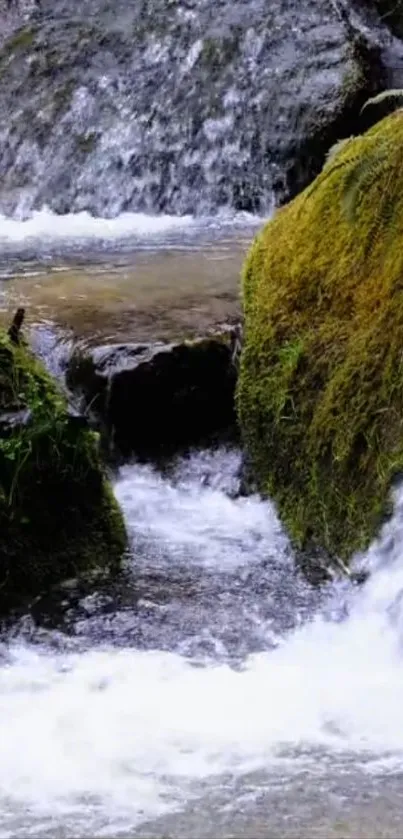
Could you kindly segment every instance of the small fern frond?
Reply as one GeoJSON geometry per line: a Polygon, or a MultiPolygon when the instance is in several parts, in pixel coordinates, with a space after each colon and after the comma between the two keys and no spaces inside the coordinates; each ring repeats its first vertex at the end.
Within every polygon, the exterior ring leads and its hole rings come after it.
{"type": "Polygon", "coordinates": [[[321,172],[305,190],[305,197],[309,198],[319,186],[322,186],[325,181],[337,171],[341,170],[349,166],[355,158],[359,159],[359,155],[357,155],[352,158],[344,158],[340,160],[333,161],[333,165],[324,166],[321,172]]]}
{"type": "Polygon", "coordinates": [[[387,148],[378,149],[368,157],[361,158],[347,173],[344,179],[342,201],[343,209],[349,221],[352,222],[356,219],[357,213],[362,197],[371,187],[378,177],[387,158],[387,148]]]}
{"type": "Polygon", "coordinates": [[[355,137],[350,135],[350,137],[342,139],[333,144],[328,151],[325,158],[324,168],[328,166],[334,159],[339,152],[346,147],[349,142],[355,137]]]}
{"type": "Polygon", "coordinates": [[[403,102],[403,88],[399,88],[393,89],[386,90],[368,99],[364,104],[361,109],[361,114],[370,106],[382,104],[393,104],[397,109],[399,101],[403,102]]]}

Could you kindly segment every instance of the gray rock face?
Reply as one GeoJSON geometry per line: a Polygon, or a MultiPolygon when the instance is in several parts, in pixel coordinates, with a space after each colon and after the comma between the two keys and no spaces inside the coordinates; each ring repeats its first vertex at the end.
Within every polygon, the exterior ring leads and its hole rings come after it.
{"type": "Polygon", "coordinates": [[[30,20],[31,16],[40,9],[40,0],[0,0],[0,46],[17,29],[22,25],[30,20]]]}
{"type": "Polygon", "coordinates": [[[359,107],[367,96],[382,87],[382,63],[377,48],[351,42],[351,34],[330,0],[164,0],[38,0],[28,22],[8,37],[0,50],[0,211],[23,214],[46,205],[58,212],[87,210],[95,214],[112,216],[124,211],[136,211],[211,214],[221,207],[258,212],[268,211],[274,191],[280,200],[305,185],[318,170],[329,144],[356,128],[359,107]]]}

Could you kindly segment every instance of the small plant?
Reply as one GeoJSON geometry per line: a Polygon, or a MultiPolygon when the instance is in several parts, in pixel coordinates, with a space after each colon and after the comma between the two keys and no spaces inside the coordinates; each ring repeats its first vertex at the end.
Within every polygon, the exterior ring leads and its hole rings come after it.
{"type": "Polygon", "coordinates": [[[399,103],[403,103],[403,88],[396,89],[389,89],[379,93],[376,95],[368,99],[364,104],[361,110],[361,115],[368,107],[382,105],[392,106],[389,110],[395,110],[398,106],[399,103]]]}
{"type": "MultiPolygon", "coordinates": [[[[324,181],[336,175],[342,175],[342,188],[340,192],[342,208],[349,223],[353,224],[359,220],[361,210],[367,194],[378,183],[383,185],[379,187],[376,205],[374,209],[372,222],[368,231],[367,251],[372,247],[380,234],[385,235],[385,231],[393,232],[394,210],[400,194],[399,176],[403,161],[403,151],[396,154],[396,147],[391,138],[382,134],[375,139],[370,131],[364,135],[351,136],[337,141],[328,151],[322,171],[318,177],[304,193],[308,199],[324,181]],[[394,158],[395,170],[389,163],[391,154],[394,158]],[[382,174],[388,169],[386,181],[382,174]]],[[[368,99],[361,108],[361,113],[372,107],[383,106],[383,112],[374,124],[385,116],[385,105],[388,113],[393,110],[398,114],[403,111],[403,88],[386,90],[368,99]]]]}

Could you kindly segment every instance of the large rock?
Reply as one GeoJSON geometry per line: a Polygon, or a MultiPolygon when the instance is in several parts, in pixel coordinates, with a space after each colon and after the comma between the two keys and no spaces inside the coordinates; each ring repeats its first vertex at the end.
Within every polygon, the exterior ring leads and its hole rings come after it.
{"type": "Polygon", "coordinates": [[[403,38],[403,7],[402,0],[354,0],[359,5],[374,11],[378,14],[380,21],[386,25],[399,39],[403,38]]]}
{"type": "Polygon", "coordinates": [[[391,483],[403,468],[403,251],[401,245],[403,233],[403,111],[397,111],[359,138],[352,139],[332,157],[317,180],[288,206],[280,210],[256,238],[246,262],[243,281],[245,327],[238,395],[239,416],[244,439],[261,489],[274,498],[284,521],[299,547],[318,546],[344,558],[370,542],[388,509],[391,483]]]}
{"type": "Polygon", "coordinates": [[[67,373],[67,382],[70,388],[82,397],[82,408],[88,411],[114,452],[126,457],[133,453],[140,456],[153,457],[180,450],[188,446],[233,433],[235,422],[234,396],[237,372],[234,354],[236,350],[233,332],[228,336],[223,335],[180,344],[132,345],[113,345],[85,351],[79,350],[73,354],[67,373]]]}
{"type": "Polygon", "coordinates": [[[330,0],[187,0],[115,0],[42,0],[30,23],[12,34],[0,51],[0,211],[25,213],[46,205],[57,212],[88,210],[97,215],[115,215],[122,211],[215,212],[219,206],[264,213],[271,207],[273,188],[280,200],[304,186],[320,168],[326,148],[337,138],[352,133],[358,125],[360,105],[385,82],[379,48],[354,35],[330,0]]]}
{"type": "Polygon", "coordinates": [[[23,344],[16,345],[0,332],[0,609],[41,592],[81,570],[116,564],[123,554],[126,542],[123,520],[100,461],[97,438],[82,419],[67,409],[65,401],[52,380],[23,344]]]}

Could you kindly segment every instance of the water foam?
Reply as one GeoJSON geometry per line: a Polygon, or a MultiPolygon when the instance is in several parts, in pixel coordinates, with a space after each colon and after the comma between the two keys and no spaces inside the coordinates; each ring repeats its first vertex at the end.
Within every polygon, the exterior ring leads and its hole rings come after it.
{"type": "MultiPolygon", "coordinates": [[[[277,649],[248,656],[238,670],[219,662],[202,667],[190,659],[172,652],[111,648],[57,654],[17,643],[4,648],[5,663],[0,671],[0,806],[3,810],[3,835],[18,835],[13,819],[17,807],[29,808],[26,825],[52,818],[82,836],[128,827],[179,806],[195,792],[195,784],[226,773],[239,774],[258,769],[289,771],[289,760],[318,760],[317,750],[332,754],[332,765],[352,754],[367,770],[403,769],[402,700],[403,563],[402,558],[403,490],[396,494],[395,515],[364,559],[374,573],[363,589],[335,587],[326,611],[278,640],[277,649]]],[[[221,485],[208,485],[213,473],[207,463],[202,484],[192,485],[192,469],[186,466],[176,484],[135,466],[124,468],[116,489],[135,534],[143,530],[149,539],[171,543],[170,562],[190,543],[197,562],[215,564],[218,570],[232,562],[255,562],[255,552],[272,544],[273,551],[286,562],[286,543],[272,509],[257,499],[228,499],[231,469],[221,485]],[[236,548],[246,535],[247,550],[236,548]]]]}
{"type": "Polygon", "coordinates": [[[49,240],[58,241],[75,240],[82,241],[101,240],[105,241],[130,237],[152,237],[176,230],[184,230],[194,224],[194,218],[190,216],[152,216],[140,213],[124,213],[114,218],[103,218],[95,217],[86,212],[82,212],[74,214],[58,215],[45,208],[35,212],[27,219],[19,219],[0,216],[0,245],[7,243],[18,243],[35,240],[49,240]]]}
{"type": "Polygon", "coordinates": [[[224,460],[207,452],[181,464],[171,482],[147,466],[126,466],[122,468],[116,490],[118,500],[125,511],[125,516],[134,538],[139,536],[152,542],[154,549],[168,550],[170,561],[202,564],[203,566],[223,571],[269,557],[287,563],[287,542],[273,507],[264,505],[255,497],[230,497],[238,483],[236,475],[240,465],[239,454],[228,453],[224,460]]]}
{"type": "Polygon", "coordinates": [[[190,215],[179,216],[171,215],[150,215],[142,213],[124,213],[112,218],[95,217],[87,212],[58,215],[46,208],[34,212],[27,218],[8,217],[0,215],[0,249],[8,249],[14,245],[54,244],[59,246],[65,244],[86,245],[120,243],[127,241],[151,243],[176,236],[179,244],[187,236],[216,234],[225,231],[231,232],[244,229],[255,229],[265,220],[244,212],[239,213],[221,212],[215,216],[198,218],[190,215]]]}

